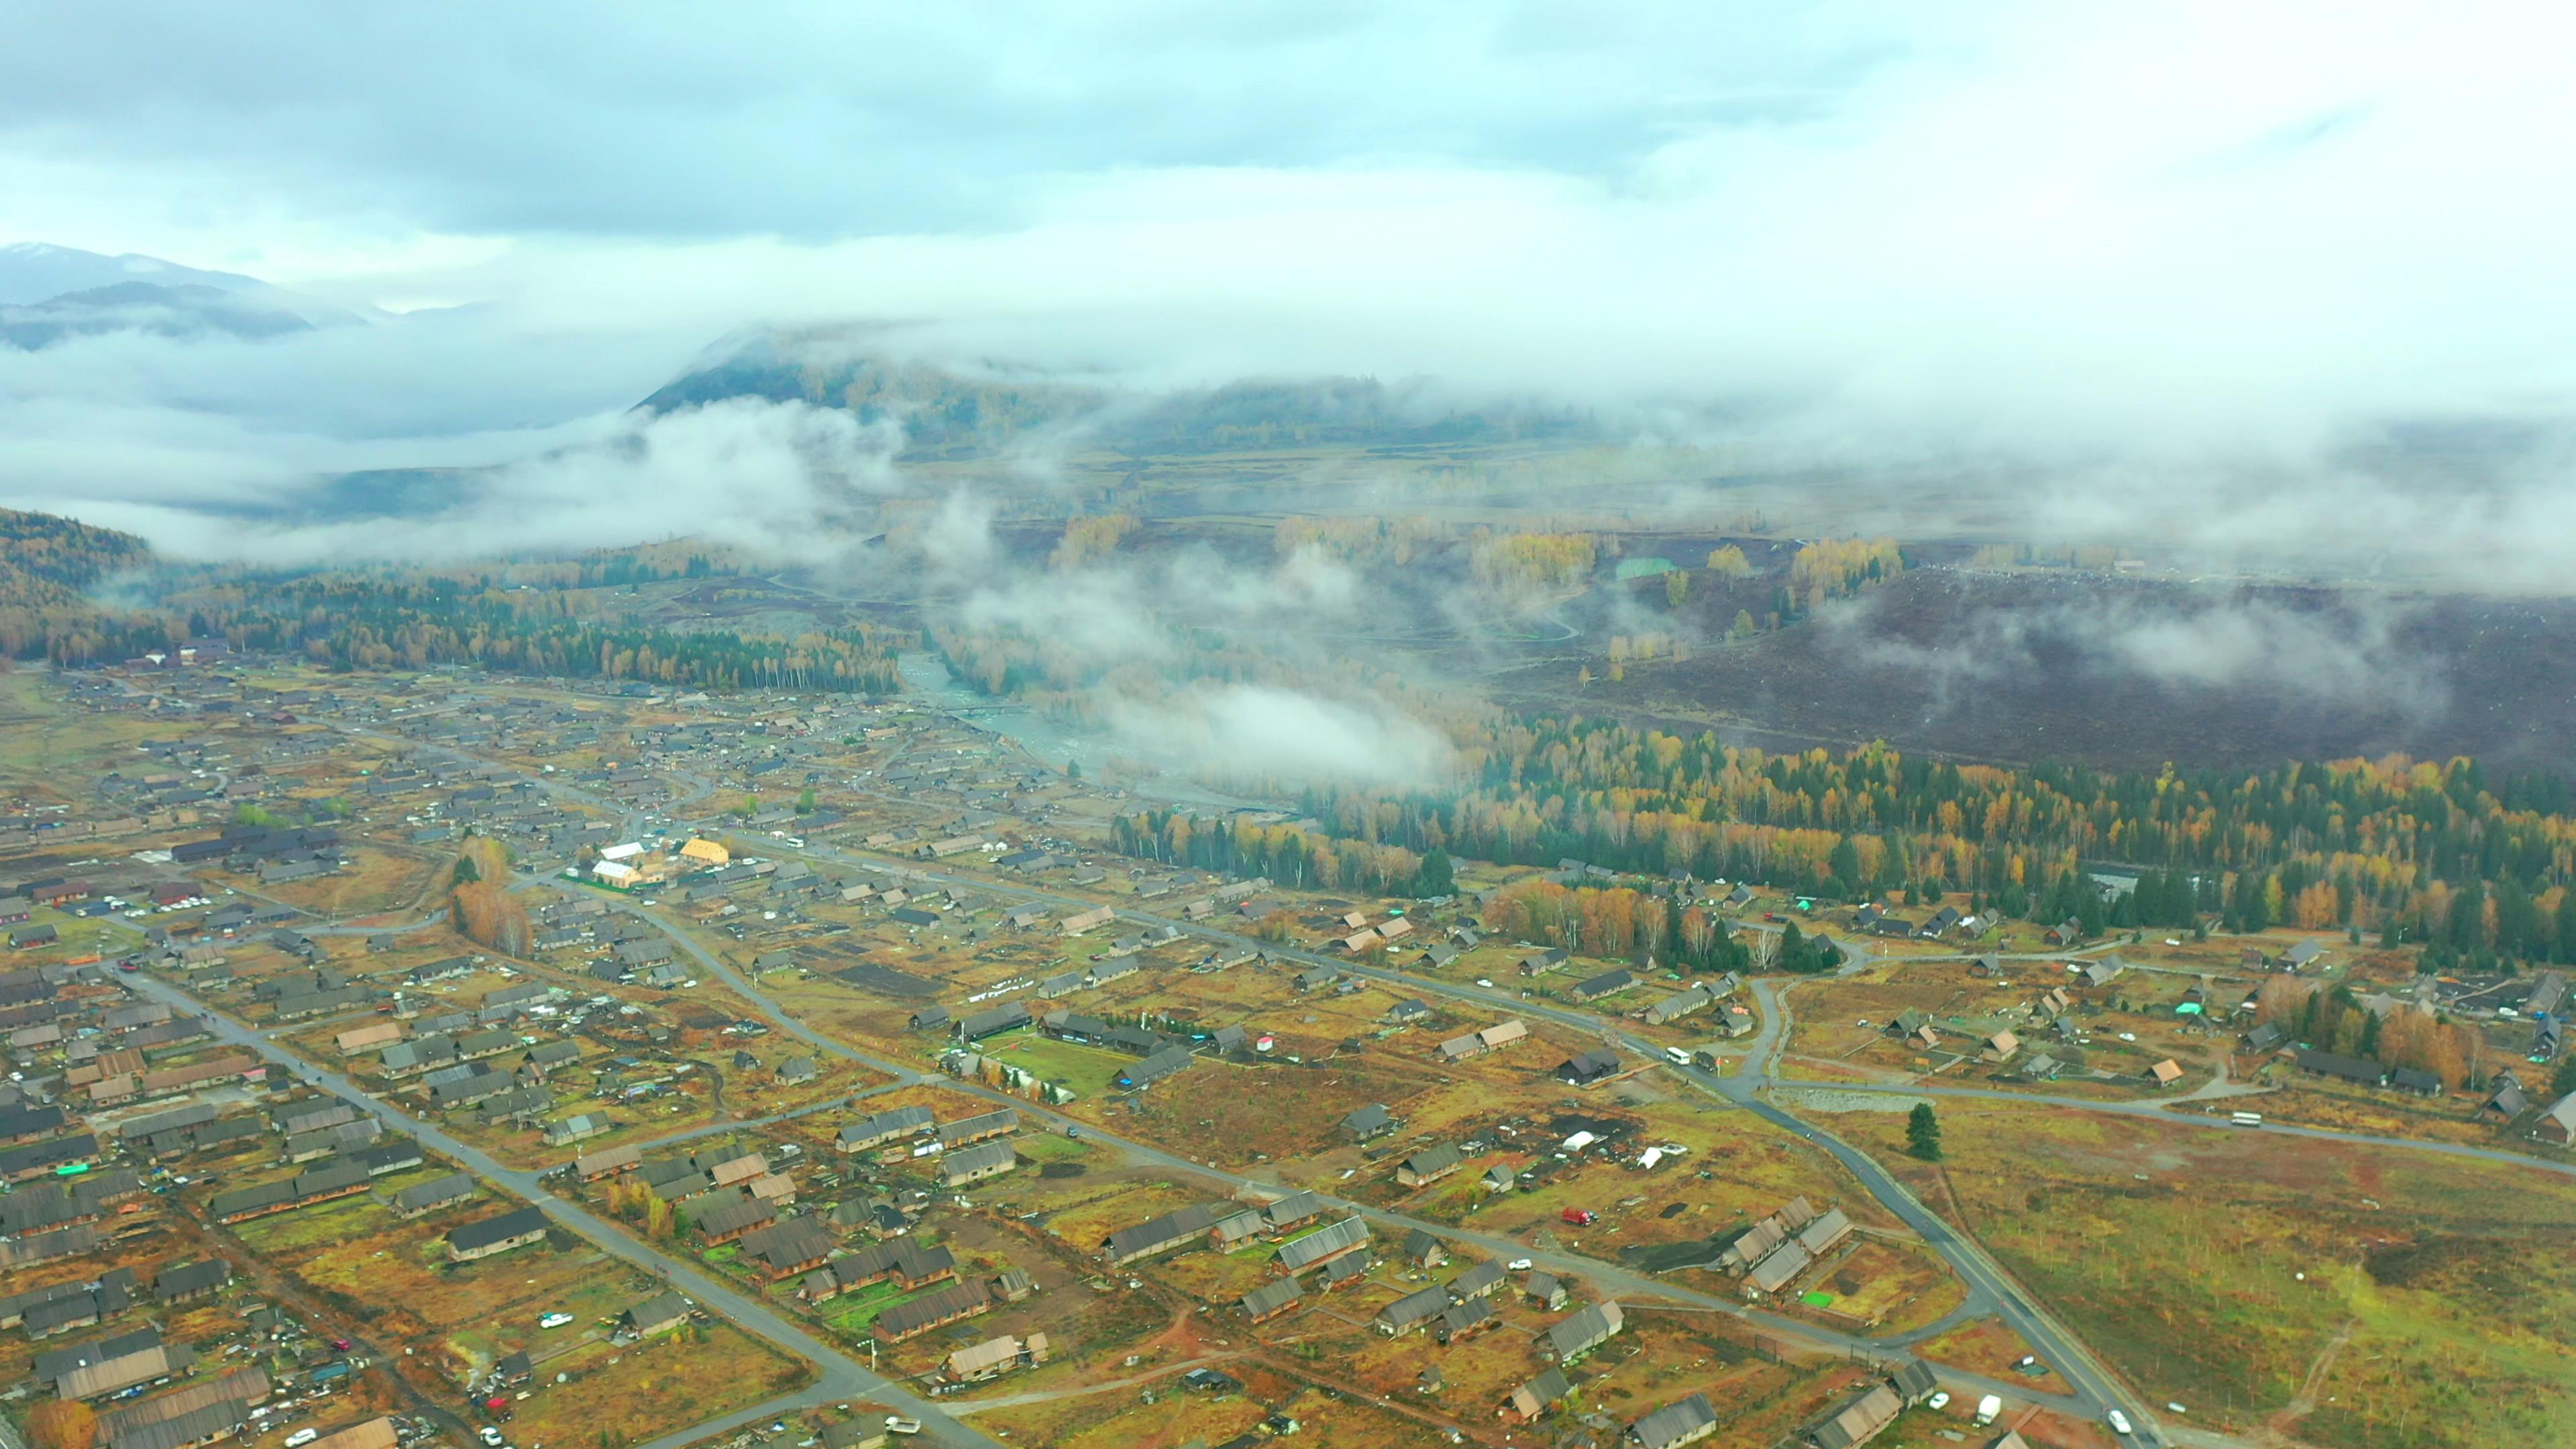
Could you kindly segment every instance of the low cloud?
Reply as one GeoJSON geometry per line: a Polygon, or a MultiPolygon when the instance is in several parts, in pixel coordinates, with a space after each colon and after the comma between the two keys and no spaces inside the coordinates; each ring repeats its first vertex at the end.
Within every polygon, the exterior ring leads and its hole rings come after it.
{"type": "Polygon", "coordinates": [[[1320,548],[1300,547],[1268,570],[1233,565],[1204,549],[1186,550],[1166,567],[1167,596],[1176,601],[1200,602],[1240,618],[1269,623],[1288,630],[1319,619],[1350,618],[1363,604],[1362,579],[1350,566],[1320,548]]]}
{"type": "Polygon", "coordinates": [[[1454,753],[1434,728],[1391,708],[1265,685],[1208,685],[1150,704],[1123,702],[1110,713],[1110,728],[1122,747],[1151,758],[1176,762],[1192,773],[1224,779],[1268,781],[1326,781],[1376,787],[1432,786],[1447,778],[1455,766],[1454,753]]]}
{"type": "Polygon", "coordinates": [[[419,509],[400,515],[328,516],[319,490],[250,490],[234,512],[199,512],[158,499],[80,509],[82,515],[133,527],[175,556],[291,566],[374,561],[434,563],[517,554],[552,554],[684,536],[738,546],[785,563],[819,563],[839,556],[871,515],[870,505],[896,484],[891,460],[902,445],[899,429],[804,404],[738,399],[676,413],[630,417],[609,434],[497,468],[468,470],[424,481],[419,509]]]}
{"type": "Polygon", "coordinates": [[[1947,708],[1961,691],[2004,682],[2063,678],[2134,679],[2180,690],[2232,692],[2342,709],[2393,710],[2418,722],[2436,719],[2451,705],[2451,688],[2441,663],[2403,635],[2408,614],[2403,605],[2347,595],[2318,596],[2306,608],[2266,599],[2217,598],[2156,600],[2121,597],[2043,603],[2027,609],[1984,606],[1932,626],[1908,628],[1880,596],[1834,607],[1822,622],[1826,646],[1865,663],[1909,670],[1930,685],[1936,708],[1947,708]]]}
{"type": "Polygon", "coordinates": [[[996,513],[993,505],[973,490],[963,487],[950,491],[914,536],[925,563],[940,577],[954,579],[978,577],[989,571],[997,551],[991,528],[996,513]]]}
{"type": "Polygon", "coordinates": [[[1021,571],[971,592],[956,609],[956,621],[968,631],[1015,634],[1040,643],[1080,671],[1098,671],[1126,662],[1160,660],[1171,653],[1170,633],[1146,603],[1133,575],[1123,570],[1093,569],[1067,573],[1021,571]]]}

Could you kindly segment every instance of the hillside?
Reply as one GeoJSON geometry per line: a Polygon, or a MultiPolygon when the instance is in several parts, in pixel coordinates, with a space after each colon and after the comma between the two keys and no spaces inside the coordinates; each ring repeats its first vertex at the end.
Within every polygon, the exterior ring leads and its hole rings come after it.
{"type": "Polygon", "coordinates": [[[50,657],[61,663],[123,657],[168,642],[169,620],[113,614],[89,599],[89,591],[116,576],[151,565],[154,555],[140,538],[47,514],[0,509],[0,657],[50,657]]]}
{"type": "Polygon", "coordinates": [[[140,537],[49,514],[0,508],[0,592],[0,597],[13,601],[29,592],[45,592],[57,597],[69,597],[115,573],[147,565],[153,560],[150,548],[140,537]]]}
{"type": "Polygon", "coordinates": [[[896,359],[814,335],[769,333],[663,386],[639,405],[651,411],[672,411],[736,396],[849,409],[866,422],[898,421],[914,451],[947,452],[995,449],[1035,434],[1072,431],[1106,449],[1140,452],[1213,452],[1294,446],[1419,444],[1589,438],[1594,428],[1576,412],[1505,401],[1469,404],[1422,383],[1392,385],[1366,378],[1243,379],[1212,388],[1150,393],[998,366],[975,369],[896,359]]]}
{"type": "Polygon", "coordinates": [[[283,305],[201,284],[164,285],[141,281],[127,281],[65,294],[27,305],[0,305],[0,343],[34,351],[73,338],[134,330],[175,340],[218,336],[256,340],[315,330],[314,322],[283,305]]]}
{"type": "Polygon", "coordinates": [[[232,292],[258,292],[268,285],[250,276],[192,268],[141,254],[108,255],[44,243],[20,242],[0,245],[0,306],[26,305],[69,294],[136,281],[166,287],[197,286],[232,292]]]}

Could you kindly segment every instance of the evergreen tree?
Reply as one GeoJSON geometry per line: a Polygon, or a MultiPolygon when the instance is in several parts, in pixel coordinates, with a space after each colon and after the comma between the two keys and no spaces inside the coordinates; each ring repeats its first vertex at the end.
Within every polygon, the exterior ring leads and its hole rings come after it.
{"type": "Polygon", "coordinates": [[[1907,1126],[1908,1151],[1917,1158],[1928,1161],[1940,1161],[1943,1155],[1940,1126],[1932,1104],[1925,1102],[1915,1105],[1909,1115],[1907,1126]]]}
{"type": "Polygon", "coordinates": [[[2484,945],[2484,922],[2486,895],[2483,885],[2472,883],[2454,891],[2445,925],[2445,938],[2456,950],[2469,951],[2484,945]]]}
{"type": "Polygon", "coordinates": [[[1413,895],[1418,899],[1429,899],[1451,895],[1455,893],[1453,863],[1445,851],[1434,849],[1423,854],[1413,887],[1413,895]]]}

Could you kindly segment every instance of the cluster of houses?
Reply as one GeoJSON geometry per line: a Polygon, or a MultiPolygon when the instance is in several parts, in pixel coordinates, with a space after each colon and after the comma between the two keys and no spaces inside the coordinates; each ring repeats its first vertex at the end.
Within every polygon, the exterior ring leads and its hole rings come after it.
{"type": "Polygon", "coordinates": [[[1964,913],[1949,905],[1939,906],[1920,922],[1891,914],[1880,903],[1872,902],[1861,906],[1853,917],[1852,928],[1856,933],[1883,937],[1934,940],[1950,937],[1973,938],[1985,933],[1987,924],[1984,918],[1964,913]]]}
{"type": "MultiPolygon", "coordinates": [[[[1908,1406],[1921,1403],[1938,1392],[1937,1375],[1920,1359],[1910,1359],[1854,1391],[1811,1421],[1792,1440],[1802,1449],[1856,1449],[1883,1434],[1908,1406]]],[[[1707,1438],[1719,1428],[1721,1419],[1704,1394],[1695,1393],[1658,1408],[1630,1423],[1620,1441],[1628,1449],[1677,1449],[1707,1438]]]]}
{"type": "Polygon", "coordinates": [[[1391,915],[1372,924],[1366,912],[1353,912],[1343,916],[1338,924],[1349,933],[1334,938],[1331,944],[1333,950],[1355,956],[1386,948],[1398,941],[1412,938],[1414,922],[1402,914],[1391,915]]]}
{"type": "Polygon", "coordinates": [[[1436,1051],[1440,1059],[1452,1063],[1465,1061],[1509,1048],[1527,1039],[1529,1034],[1526,1024],[1518,1020],[1509,1020],[1439,1043],[1436,1051]]]}
{"type": "Polygon", "coordinates": [[[1818,1214],[1804,1196],[1792,1199],[1776,1211],[1751,1225],[1720,1251],[1716,1266],[1742,1280],[1749,1294],[1778,1294],[1853,1233],[1853,1224],[1839,1207],[1818,1214]]]}

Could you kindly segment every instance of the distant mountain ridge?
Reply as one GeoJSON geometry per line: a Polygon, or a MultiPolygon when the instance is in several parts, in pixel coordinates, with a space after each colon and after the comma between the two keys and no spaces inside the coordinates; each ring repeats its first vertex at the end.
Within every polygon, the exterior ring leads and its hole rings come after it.
{"type": "Polygon", "coordinates": [[[936,453],[999,447],[1036,434],[1071,433],[1109,448],[1200,452],[1329,444],[1359,445],[1587,438],[1596,430],[1589,419],[1571,409],[1512,402],[1468,407],[1427,384],[1394,385],[1367,378],[1247,379],[1211,388],[1155,393],[996,366],[940,365],[833,346],[807,335],[766,333],[663,386],[638,406],[663,413],[741,396],[845,409],[868,421],[900,422],[911,449],[936,453]]]}
{"type": "Polygon", "coordinates": [[[36,350],[76,338],[131,332],[175,339],[223,338],[261,340],[337,326],[362,325],[367,319],[342,307],[299,296],[254,277],[191,268],[134,253],[113,257],[40,243],[0,245],[0,345],[36,350]]]}
{"type": "Polygon", "coordinates": [[[315,330],[315,324],[297,313],[250,296],[200,284],[167,285],[132,281],[57,296],[31,305],[0,306],[0,343],[35,350],[73,338],[121,332],[141,332],[166,338],[183,339],[218,335],[253,340],[315,330]]]}
{"type": "Polygon", "coordinates": [[[152,257],[131,253],[113,256],[39,242],[19,242],[0,245],[0,306],[34,304],[73,293],[138,281],[161,286],[202,286],[230,292],[257,292],[269,288],[267,283],[246,275],[193,268],[152,257]]]}

